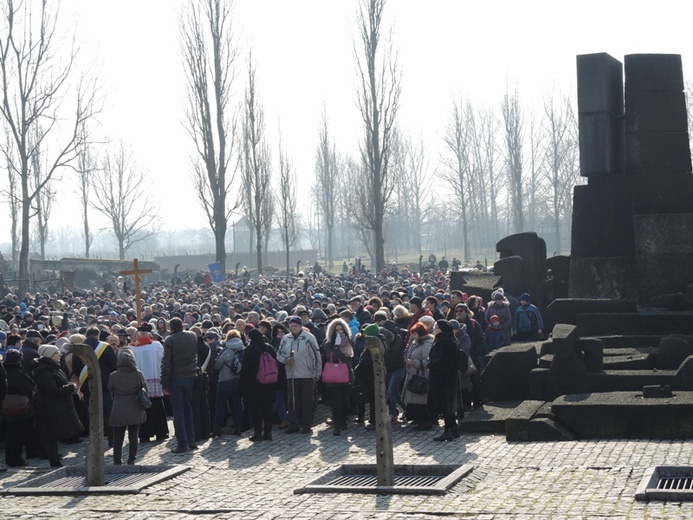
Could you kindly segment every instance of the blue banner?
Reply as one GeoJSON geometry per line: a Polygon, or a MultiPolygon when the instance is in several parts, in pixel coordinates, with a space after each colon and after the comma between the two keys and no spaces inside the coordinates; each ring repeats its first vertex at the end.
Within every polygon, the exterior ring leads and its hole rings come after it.
{"type": "Polygon", "coordinates": [[[216,262],[209,265],[210,274],[212,279],[214,283],[220,283],[224,281],[224,275],[222,272],[220,262],[216,262]]]}

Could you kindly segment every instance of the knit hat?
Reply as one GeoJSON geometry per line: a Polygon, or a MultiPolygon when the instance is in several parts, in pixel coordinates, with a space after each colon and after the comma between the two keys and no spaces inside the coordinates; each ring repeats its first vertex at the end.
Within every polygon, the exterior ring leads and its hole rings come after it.
{"type": "Polygon", "coordinates": [[[380,332],[380,327],[376,324],[370,324],[364,328],[364,333],[368,336],[378,336],[380,332]]]}
{"type": "Polygon", "coordinates": [[[70,343],[74,345],[78,344],[82,344],[86,341],[86,337],[84,335],[80,334],[74,334],[69,337],[69,339],[70,343]]]}
{"type": "Polygon", "coordinates": [[[6,351],[5,358],[5,363],[20,363],[23,359],[23,353],[19,350],[13,348],[6,351]]]}
{"type": "Polygon", "coordinates": [[[435,322],[435,319],[431,316],[426,315],[426,316],[421,317],[418,321],[422,323],[428,327],[428,328],[432,327],[435,322]]]}
{"type": "Polygon", "coordinates": [[[527,303],[531,303],[531,297],[528,293],[524,293],[520,296],[519,300],[529,302],[527,303]]]}
{"type": "Polygon", "coordinates": [[[26,332],[26,338],[44,339],[43,338],[43,337],[38,330],[31,329],[26,332]]]}
{"type": "Polygon", "coordinates": [[[489,319],[489,323],[496,326],[500,324],[500,318],[499,316],[494,314],[489,319]]]}
{"type": "Polygon", "coordinates": [[[264,343],[265,341],[264,335],[258,330],[256,329],[252,329],[247,335],[251,342],[259,342],[264,343]]]}
{"type": "Polygon", "coordinates": [[[51,357],[55,354],[59,352],[59,350],[56,346],[52,345],[43,345],[38,348],[38,352],[39,356],[44,357],[50,358],[51,357]]]}
{"type": "Polygon", "coordinates": [[[461,326],[458,320],[454,319],[450,320],[449,321],[450,325],[452,326],[453,330],[460,330],[461,326]]]}
{"type": "Polygon", "coordinates": [[[410,304],[413,304],[420,308],[422,305],[422,301],[420,297],[416,296],[414,297],[412,297],[409,301],[410,304]]]}
{"type": "Polygon", "coordinates": [[[292,316],[289,320],[289,324],[295,323],[296,324],[303,325],[303,322],[301,318],[297,316],[292,316]]]}
{"type": "Polygon", "coordinates": [[[441,333],[448,334],[452,334],[453,332],[453,327],[452,325],[449,321],[442,319],[435,322],[439,329],[440,329],[441,333]]]}

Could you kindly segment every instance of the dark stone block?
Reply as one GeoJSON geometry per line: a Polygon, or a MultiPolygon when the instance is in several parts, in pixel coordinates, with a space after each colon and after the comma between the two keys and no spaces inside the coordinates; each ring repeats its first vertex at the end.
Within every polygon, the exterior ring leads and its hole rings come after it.
{"type": "Polygon", "coordinates": [[[546,396],[546,391],[549,372],[549,368],[536,368],[531,370],[529,376],[529,399],[534,400],[544,400],[546,396]]]}
{"type": "Polygon", "coordinates": [[[503,238],[496,245],[496,249],[500,254],[501,261],[494,263],[494,272],[502,276],[504,289],[511,294],[516,295],[527,292],[533,295],[533,304],[541,306],[540,287],[546,276],[546,242],[534,232],[526,232],[512,235],[503,238]],[[517,279],[517,273],[514,268],[506,268],[502,263],[503,259],[518,256],[522,259],[521,268],[521,278],[517,279]],[[497,267],[501,267],[501,271],[497,271],[497,267]]]}
{"type": "Polygon", "coordinates": [[[675,374],[673,388],[677,390],[693,390],[693,356],[690,356],[683,361],[675,374]]]}
{"type": "Polygon", "coordinates": [[[676,173],[663,175],[645,174],[629,174],[627,177],[631,185],[633,201],[633,210],[636,215],[651,214],[689,213],[693,207],[693,176],[687,173],[676,173]]]}
{"type": "Polygon", "coordinates": [[[684,85],[681,56],[677,54],[633,54],[625,56],[624,61],[626,98],[631,91],[676,91],[680,92],[684,90],[684,85]]]}
{"type": "Polygon", "coordinates": [[[577,315],[577,325],[581,337],[592,336],[601,336],[617,334],[642,334],[641,324],[642,321],[640,316],[636,314],[624,313],[611,313],[587,314],[577,315]]]}
{"type": "Polygon", "coordinates": [[[627,348],[640,349],[657,349],[662,336],[663,335],[610,335],[606,336],[598,336],[601,341],[603,342],[605,349],[627,348]]]}
{"type": "Polygon", "coordinates": [[[561,358],[555,355],[549,371],[546,400],[552,400],[561,395],[586,392],[588,391],[588,373],[581,353],[573,351],[568,358],[561,358]]]}
{"type": "Polygon", "coordinates": [[[647,385],[643,387],[643,398],[668,398],[673,397],[673,393],[669,385],[662,386],[656,385],[647,385]]]}
{"type": "Polygon", "coordinates": [[[676,439],[693,437],[693,392],[677,392],[672,398],[654,399],[642,399],[641,394],[632,392],[612,392],[575,395],[566,395],[555,400],[552,405],[552,412],[558,421],[577,434],[579,438],[592,439],[604,438],[615,439],[676,439]]]}
{"type": "Polygon", "coordinates": [[[578,340],[576,347],[583,352],[584,360],[587,371],[595,373],[602,372],[604,368],[604,359],[603,344],[601,340],[597,338],[582,338],[578,340]]]}
{"type": "Polygon", "coordinates": [[[464,287],[466,283],[466,281],[464,277],[464,273],[460,271],[450,271],[450,290],[457,290],[464,291],[464,287]]]}
{"type": "Polygon", "coordinates": [[[555,353],[555,346],[552,340],[550,339],[541,343],[540,351],[539,356],[552,355],[555,353]]]}
{"type": "MultiPolygon", "coordinates": [[[[682,213],[678,214],[661,214],[639,215],[634,216],[635,236],[635,252],[639,255],[657,255],[693,253],[693,213],[682,213]]],[[[693,279],[693,265],[690,265],[691,279],[693,279]]]]}
{"type": "Polygon", "coordinates": [[[640,314],[642,325],[642,333],[652,335],[667,335],[671,334],[684,335],[689,335],[693,334],[693,313],[689,312],[660,312],[662,313],[640,314]]]}
{"type": "Polygon", "coordinates": [[[521,294],[524,290],[521,288],[525,286],[523,260],[521,256],[509,256],[504,258],[501,258],[494,263],[494,274],[501,276],[500,281],[505,291],[509,294],[521,294]]]}
{"type": "Polygon", "coordinates": [[[596,53],[592,54],[578,55],[576,60],[577,66],[577,77],[578,109],[580,113],[595,112],[607,112],[615,114],[623,113],[623,68],[621,62],[606,53],[596,53]]]}
{"type": "Polygon", "coordinates": [[[508,418],[522,401],[516,400],[510,400],[485,404],[466,415],[459,424],[460,430],[464,432],[481,433],[505,433],[505,423],[508,418]]]}
{"type": "Polygon", "coordinates": [[[646,385],[664,385],[668,384],[675,387],[677,371],[635,370],[610,370],[603,373],[588,373],[588,391],[595,392],[605,392],[626,391],[639,392],[646,385]]]}
{"type": "Polygon", "coordinates": [[[608,357],[631,356],[637,356],[644,355],[649,357],[652,361],[650,368],[655,368],[656,364],[656,359],[658,352],[658,347],[631,347],[609,348],[605,348],[603,352],[605,361],[608,357]]]}
{"type": "Polygon", "coordinates": [[[688,302],[685,295],[679,291],[678,293],[668,294],[663,294],[657,297],[654,301],[657,306],[665,308],[669,310],[675,311],[688,310],[688,302]]]}
{"type": "Polygon", "coordinates": [[[677,370],[686,358],[693,355],[693,345],[685,337],[677,335],[671,335],[663,338],[660,342],[656,368],[668,370],[677,370]]]}
{"type": "Polygon", "coordinates": [[[482,382],[481,389],[483,402],[502,400],[528,399],[529,375],[530,371],[537,367],[537,353],[534,346],[520,344],[501,348],[493,352],[482,374],[482,382]]]}
{"type": "Polygon", "coordinates": [[[566,427],[555,421],[549,418],[540,417],[530,421],[529,426],[529,434],[531,442],[545,442],[568,441],[576,440],[576,435],[566,427]]]}
{"type": "Polygon", "coordinates": [[[571,244],[571,263],[570,282],[572,288],[573,265],[574,261],[581,258],[633,256],[634,252],[633,241],[633,224],[632,215],[633,209],[631,189],[625,176],[597,177],[587,185],[575,186],[571,244]]]}
{"type": "Polygon", "coordinates": [[[578,339],[578,330],[576,326],[567,324],[558,324],[554,326],[552,333],[552,340],[554,347],[554,357],[562,359],[569,359],[575,350],[575,346],[578,339]]]}
{"type": "Polygon", "coordinates": [[[637,298],[639,294],[638,289],[632,281],[636,279],[637,271],[635,257],[593,258],[573,258],[571,262],[570,296],[574,298],[589,298],[596,299],[600,298],[629,299],[637,298]]]}
{"type": "Polygon", "coordinates": [[[617,175],[623,172],[622,152],[623,134],[623,120],[619,119],[610,113],[580,113],[578,117],[579,129],[580,174],[587,177],[617,175]]]}
{"type": "Polygon", "coordinates": [[[550,276],[556,281],[569,281],[570,265],[570,261],[571,257],[567,255],[556,255],[546,258],[545,265],[547,272],[550,272],[550,276]]]}
{"type": "Polygon", "coordinates": [[[525,400],[518,407],[514,409],[510,415],[506,420],[505,424],[506,440],[509,442],[527,442],[530,440],[529,429],[529,422],[535,415],[539,409],[546,401],[541,400],[525,400]]]}
{"type": "Polygon", "coordinates": [[[629,355],[617,356],[610,356],[604,359],[603,367],[604,371],[608,372],[618,370],[650,370],[654,368],[656,357],[645,354],[627,354],[629,355]]]}
{"type": "Polygon", "coordinates": [[[550,354],[548,354],[540,357],[538,363],[538,367],[541,368],[549,369],[553,360],[554,355],[550,354]]]}
{"type": "Polygon", "coordinates": [[[566,299],[556,299],[548,305],[546,311],[555,323],[577,324],[577,314],[596,313],[632,313],[637,312],[637,304],[636,300],[617,299],[564,298],[566,299]]]}
{"type": "MultiPolygon", "coordinates": [[[[671,293],[683,291],[693,277],[693,253],[682,252],[657,255],[641,255],[636,258],[637,274],[636,282],[640,297],[640,302],[654,304],[655,298],[664,293],[671,293]]],[[[648,334],[655,334],[666,335],[670,333],[679,333],[690,334],[690,327],[683,330],[665,330],[661,332],[648,332],[648,334]]]]}
{"type": "MultiPolygon", "coordinates": [[[[546,305],[558,298],[567,298],[568,296],[569,285],[567,281],[557,281],[552,279],[548,279],[541,283],[540,290],[542,297],[542,302],[546,305]]],[[[545,327],[550,329],[553,324],[556,324],[550,321],[547,326],[547,316],[544,314],[545,327]]]]}
{"type": "Polygon", "coordinates": [[[685,95],[682,91],[630,91],[626,91],[625,108],[625,125],[626,139],[628,139],[628,134],[634,132],[688,132],[685,95]]]}
{"type": "Polygon", "coordinates": [[[683,174],[691,172],[691,162],[688,131],[680,132],[639,132],[627,134],[625,142],[625,170],[627,174],[645,174],[655,172],[659,174],[679,173],[683,174]]]}

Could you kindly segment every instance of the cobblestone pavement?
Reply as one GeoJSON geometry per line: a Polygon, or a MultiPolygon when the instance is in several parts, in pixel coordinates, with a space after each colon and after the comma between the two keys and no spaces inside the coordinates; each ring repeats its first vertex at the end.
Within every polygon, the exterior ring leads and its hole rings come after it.
{"type": "MultiPolygon", "coordinates": [[[[396,464],[474,464],[474,471],[444,496],[382,496],[363,494],[293,494],[293,489],[304,485],[341,463],[375,463],[375,436],[361,425],[352,425],[338,438],[324,422],[315,426],[311,436],[299,433],[288,435],[276,429],[273,442],[250,443],[247,432],[240,438],[229,435],[203,443],[197,451],[179,455],[169,453],[175,441],[142,444],[138,464],[186,464],[192,470],[131,495],[47,496],[1,496],[0,518],[124,518],[128,519],[219,518],[272,519],[437,518],[441,517],[494,519],[503,518],[693,518],[693,503],[636,502],[633,496],[646,468],[656,465],[693,465],[693,443],[686,441],[589,441],[533,443],[507,443],[501,435],[464,435],[454,442],[440,443],[431,441],[436,432],[415,432],[400,424],[394,427],[396,464]]],[[[6,488],[48,471],[48,462],[32,460],[29,466],[0,473],[0,487],[6,488]]],[[[66,466],[84,464],[84,442],[79,445],[61,446],[66,466]]],[[[106,452],[106,464],[112,463],[111,451],[106,452]]]]}

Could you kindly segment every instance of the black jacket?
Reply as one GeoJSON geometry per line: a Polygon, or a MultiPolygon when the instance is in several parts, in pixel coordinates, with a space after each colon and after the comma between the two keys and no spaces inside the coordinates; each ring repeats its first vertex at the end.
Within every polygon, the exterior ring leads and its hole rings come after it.
{"type": "Polygon", "coordinates": [[[33,403],[36,413],[36,423],[45,440],[65,440],[78,436],[84,427],[79,420],[75,410],[72,396],[74,387],[68,383],[67,377],[60,369],[59,364],[49,358],[43,357],[36,362],[33,371],[33,375],[38,391],[33,403]]]}

